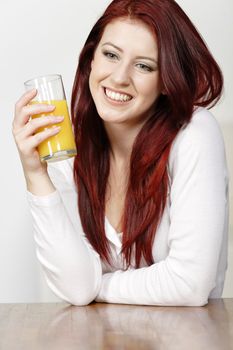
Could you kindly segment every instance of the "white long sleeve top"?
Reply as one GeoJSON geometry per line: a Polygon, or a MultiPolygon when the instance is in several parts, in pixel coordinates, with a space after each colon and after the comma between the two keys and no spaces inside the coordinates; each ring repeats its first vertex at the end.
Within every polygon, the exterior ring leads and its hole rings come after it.
{"type": "Polygon", "coordinates": [[[73,159],[49,164],[49,174],[56,188],[55,192],[45,196],[36,196],[28,191],[28,199],[32,215],[37,256],[43,268],[48,285],[57,296],[73,305],[85,305],[94,300],[98,302],[174,306],[201,306],[206,304],[209,298],[221,298],[227,264],[228,218],[229,213],[228,192],[228,175],[223,138],[217,122],[210,112],[203,108],[198,108],[194,113],[189,124],[179,132],[172,145],[168,165],[170,184],[166,207],[154,239],[153,252],[154,264],[147,266],[144,262],[137,270],[133,264],[128,270],[124,270],[121,248],[121,237],[111,225],[106,216],[105,221],[106,236],[110,244],[112,259],[112,266],[105,264],[86,238],[81,225],[77,204],[77,193],[73,178],[73,159]]]}

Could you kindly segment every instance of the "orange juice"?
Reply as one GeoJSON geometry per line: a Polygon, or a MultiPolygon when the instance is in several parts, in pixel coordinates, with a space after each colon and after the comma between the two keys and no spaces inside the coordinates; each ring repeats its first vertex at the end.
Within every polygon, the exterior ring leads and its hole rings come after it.
{"type": "Polygon", "coordinates": [[[47,101],[36,101],[30,102],[34,104],[40,103],[51,104],[55,106],[55,110],[50,113],[33,115],[32,118],[36,118],[47,115],[64,116],[64,120],[59,123],[38,129],[38,132],[42,131],[55,126],[60,126],[61,128],[59,133],[50,137],[41,143],[38,147],[38,151],[42,160],[52,161],[61,160],[71,157],[76,156],[76,147],[70,119],[66,100],[51,100],[47,101]]]}

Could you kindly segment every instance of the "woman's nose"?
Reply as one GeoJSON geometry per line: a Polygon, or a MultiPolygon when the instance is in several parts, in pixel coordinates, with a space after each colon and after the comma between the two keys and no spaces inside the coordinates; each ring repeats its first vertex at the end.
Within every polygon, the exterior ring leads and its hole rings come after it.
{"type": "Polygon", "coordinates": [[[119,62],[114,68],[111,75],[111,79],[113,83],[116,87],[121,86],[127,86],[130,84],[131,76],[130,68],[128,64],[123,62],[119,62]]]}

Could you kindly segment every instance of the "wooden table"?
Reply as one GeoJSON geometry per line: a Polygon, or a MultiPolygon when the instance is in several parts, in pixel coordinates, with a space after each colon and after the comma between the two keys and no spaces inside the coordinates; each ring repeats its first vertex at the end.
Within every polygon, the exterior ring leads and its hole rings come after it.
{"type": "Polygon", "coordinates": [[[206,307],[155,307],[126,305],[100,304],[94,303],[85,307],[77,307],[62,303],[24,304],[0,304],[0,350],[35,350],[39,349],[48,350],[54,349],[59,350],[87,349],[134,350],[140,349],[173,350],[226,350],[233,349],[233,299],[217,299],[210,301],[206,307]]]}

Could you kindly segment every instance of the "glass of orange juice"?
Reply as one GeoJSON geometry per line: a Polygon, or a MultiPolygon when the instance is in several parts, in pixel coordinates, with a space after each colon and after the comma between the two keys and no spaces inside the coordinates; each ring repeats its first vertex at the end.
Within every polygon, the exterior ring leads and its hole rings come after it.
{"type": "MultiPolygon", "coordinates": [[[[30,104],[37,104],[41,103],[46,104],[51,104],[55,106],[55,110],[50,113],[33,115],[32,118],[37,118],[45,115],[64,116],[64,120],[58,125],[62,128],[59,133],[50,137],[38,145],[38,151],[42,161],[52,162],[69,158],[74,156],[77,154],[75,142],[70,118],[67,103],[63,84],[61,75],[55,74],[52,75],[48,75],[35,78],[29,80],[24,83],[26,90],[37,88],[37,94],[30,104]]],[[[38,129],[39,132],[47,128],[53,127],[56,125],[50,125],[50,126],[38,129]]]]}

